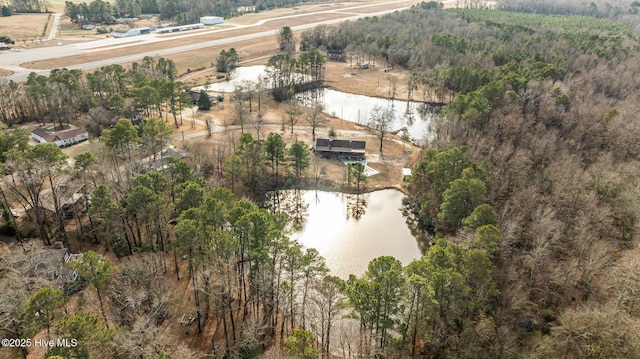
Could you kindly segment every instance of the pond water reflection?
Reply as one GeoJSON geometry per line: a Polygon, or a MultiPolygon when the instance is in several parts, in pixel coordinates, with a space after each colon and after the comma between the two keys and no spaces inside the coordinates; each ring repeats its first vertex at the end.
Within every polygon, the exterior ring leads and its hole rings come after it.
{"type": "Polygon", "coordinates": [[[362,275],[366,270],[368,264],[372,259],[385,255],[394,256],[405,265],[422,256],[418,244],[408,228],[400,210],[403,194],[396,190],[385,190],[359,195],[320,191],[306,191],[286,190],[277,195],[272,194],[269,207],[273,208],[274,203],[290,215],[297,226],[289,236],[297,240],[306,247],[315,247],[325,259],[332,274],[346,279],[349,274],[362,275]]]}
{"type": "MultiPolygon", "coordinates": [[[[347,121],[366,125],[373,107],[378,106],[384,109],[391,109],[395,117],[391,127],[391,133],[406,128],[408,134],[417,144],[422,144],[425,138],[430,138],[432,131],[431,126],[436,115],[436,110],[423,103],[398,100],[390,100],[382,98],[359,95],[328,89],[321,89],[315,96],[325,107],[325,113],[329,114],[347,121]]],[[[222,92],[234,92],[237,86],[247,81],[258,81],[266,77],[265,66],[249,66],[235,69],[231,74],[231,80],[209,84],[206,90],[222,92]]]]}

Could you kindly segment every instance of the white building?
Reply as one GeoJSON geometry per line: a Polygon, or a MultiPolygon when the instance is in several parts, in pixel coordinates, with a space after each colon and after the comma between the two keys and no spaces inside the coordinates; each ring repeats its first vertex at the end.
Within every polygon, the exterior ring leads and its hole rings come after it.
{"type": "Polygon", "coordinates": [[[31,131],[31,137],[35,140],[40,143],[51,142],[55,143],[59,147],[63,147],[75,144],[83,141],[88,139],[88,133],[84,128],[79,128],[56,132],[51,131],[45,128],[39,127],[31,131]]]}
{"type": "Polygon", "coordinates": [[[110,34],[115,38],[121,38],[142,35],[151,33],[151,28],[147,27],[141,27],[139,28],[131,28],[133,29],[121,28],[117,29],[110,34]]]}
{"type": "Polygon", "coordinates": [[[255,6],[239,6],[235,9],[240,13],[246,13],[255,12],[256,8],[255,6]]]}
{"type": "Polygon", "coordinates": [[[207,25],[211,25],[222,24],[224,20],[222,17],[214,16],[202,16],[204,17],[200,17],[200,23],[207,25]]]}
{"type": "Polygon", "coordinates": [[[411,176],[412,175],[412,171],[411,168],[402,168],[402,179],[403,181],[407,181],[411,176]]]}
{"type": "Polygon", "coordinates": [[[156,29],[156,33],[161,34],[178,32],[192,30],[199,29],[203,29],[205,25],[201,23],[197,23],[199,24],[194,24],[184,25],[172,27],[168,27],[156,29]]]}

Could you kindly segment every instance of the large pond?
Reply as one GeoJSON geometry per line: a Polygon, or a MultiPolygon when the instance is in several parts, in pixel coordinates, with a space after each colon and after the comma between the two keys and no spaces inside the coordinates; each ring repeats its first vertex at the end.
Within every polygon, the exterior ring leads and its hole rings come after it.
{"type": "MultiPolygon", "coordinates": [[[[352,94],[329,89],[322,89],[317,97],[324,106],[326,113],[342,119],[348,121],[366,125],[369,120],[371,111],[376,105],[385,110],[388,109],[392,110],[394,119],[390,127],[392,132],[400,131],[404,128],[415,143],[422,144],[425,139],[431,137],[431,125],[436,114],[426,105],[422,103],[388,99],[352,94]]],[[[230,80],[208,85],[207,90],[222,92],[234,92],[237,86],[249,81],[256,82],[266,77],[265,66],[250,66],[237,68],[232,72],[230,80]]]]}
{"type": "Polygon", "coordinates": [[[278,202],[276,206],[289,213],[297,227],[289,236],[309,248],[316,248],[325,259],[331,273],[345,279],[351,274],[361,275],[365,272],[370,261],[375,258],[386,255],[395,257],[405,265],[422,256],[418,244],[408,228],[400,210],[403,194],[399,191],[390,189],[357,195],[320,191],[303,191],[291,190],[281,191],[271,196],[271,204],[278,202]]]}

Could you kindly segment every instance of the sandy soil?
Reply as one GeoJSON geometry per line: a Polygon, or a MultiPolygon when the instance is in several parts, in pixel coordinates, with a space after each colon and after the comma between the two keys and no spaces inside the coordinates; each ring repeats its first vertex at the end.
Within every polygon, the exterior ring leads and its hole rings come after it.
{"type": "Polygon", "coordinates": [[[13,74],[14,73],[13,71],[4,69],[0,69],[0,77],[8,76],[13,74]]]}

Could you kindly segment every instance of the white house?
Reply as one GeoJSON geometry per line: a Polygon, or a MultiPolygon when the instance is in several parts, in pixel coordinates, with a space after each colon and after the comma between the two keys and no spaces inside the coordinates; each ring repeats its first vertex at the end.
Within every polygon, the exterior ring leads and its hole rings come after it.
{"type": "Polygon", "coordinates": [[[52,142],[61,147],[72,145],[88,139],[88,132],[83,128],[78,128],[62,131],[54,132],[42,127],[38,127],[31,131],[31,137],[36,141],[40,143],[48,142],[52,142]]]}
{"type": "Polygon", "coordinates": [[[211,25],[222,24],[224,20],[222,17],[214,16],[202,16],[204,17],[200,17],[200,23],[204,24],[205,25],[211,25]]]}

